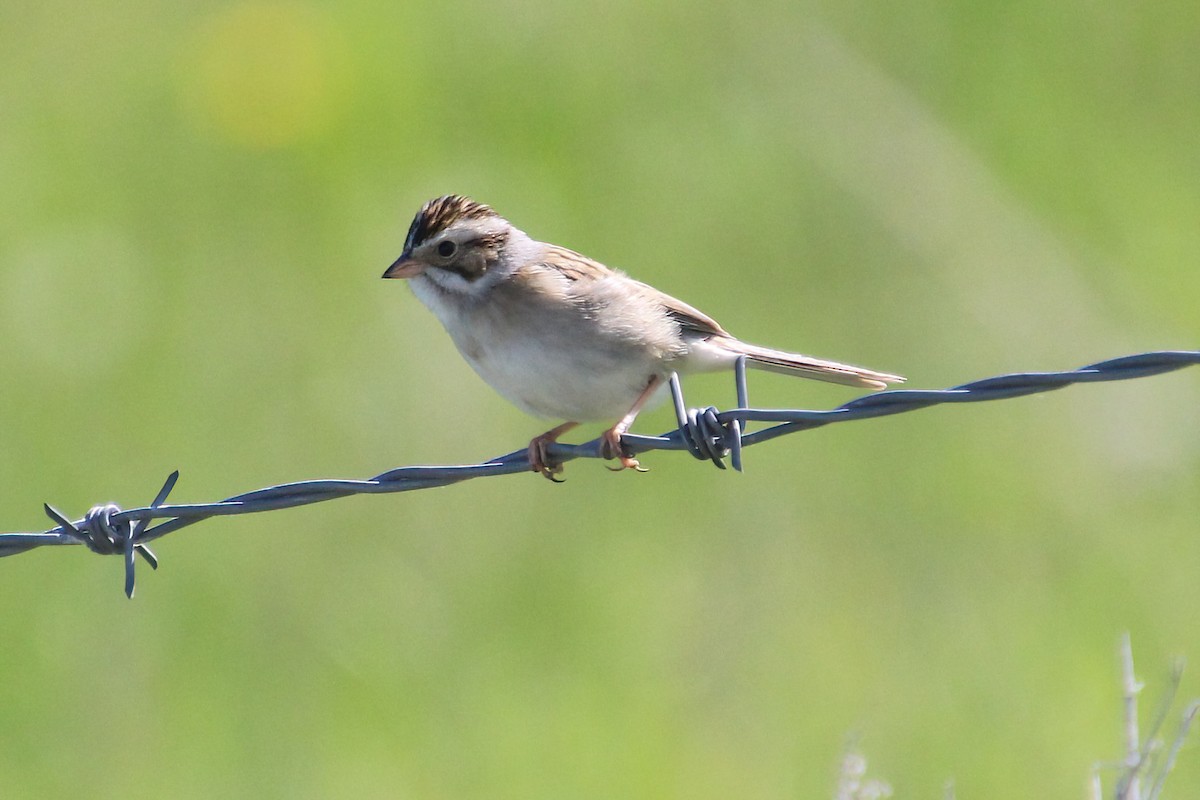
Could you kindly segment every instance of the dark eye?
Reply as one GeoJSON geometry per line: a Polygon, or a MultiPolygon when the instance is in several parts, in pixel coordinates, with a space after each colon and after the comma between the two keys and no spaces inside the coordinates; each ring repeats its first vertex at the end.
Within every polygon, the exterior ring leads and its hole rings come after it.
{"type": "Polygon", "coordinates": [[[437,248],[438,255],[444,258],[450,258],[457,252],[457,243],[447,240],[440,243],[437,248]]]}

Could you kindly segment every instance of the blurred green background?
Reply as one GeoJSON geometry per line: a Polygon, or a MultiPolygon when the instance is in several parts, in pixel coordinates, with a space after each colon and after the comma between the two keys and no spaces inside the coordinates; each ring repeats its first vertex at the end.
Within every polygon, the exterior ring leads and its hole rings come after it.
{"type": "MultiPolygon", "coordinates": [[[[929,389],[1009,371],[1069,368],[1130,352],[1200,345],[1200,6],[1193,2],[817,3],[394,3],[16,2],[0,6],[0,530],[44,530],[44,500],[76,518],[97,502],[145,505],[170,469],[182,469],[175,502],[205,501],[289,479],[367,476],[401,464],[470,463],[517,448],[547,426],[510,407],[468,370],[433,317],[399,283],[379,281],[422,201],[447,191],[473,194],[537,237],[574,247],[690,301],[747,339],[900,372],[929,389]]],[[[1174,656],[1200,657],[1200,369],[1172,375],[822,429],[753,448],[742,476],[666,452],[646,456],[650,474],[608,474],[599,462],[571,463],[561,487],[530,474],[207,523],[159,541],[160,572],[142,571],[136,601],[123,598],[119,560],[51,548],[3,561],[0,793],[5,797],[809,798],[831,796],[842,751],[853,740],[899,797],[938,797],[951,777],[960,797],[1082,797],[1090,767],[1121,752],[1116,639],[1129,629],[1151,710],[1174,656]]],[[[855,395],[841,388],[755,374],[750,397],[762,406],[830,407],[855,395]]],[[[690,404],[732,404],[732,380],[718,375],[687,382],[690,404]]],[[[1193,742],[1167,787],[1176,797],[1200,793],[1200,756],[1193,742]]],[[[673,427],[662,408],[637,423],[648,434],[673,427]]]]}

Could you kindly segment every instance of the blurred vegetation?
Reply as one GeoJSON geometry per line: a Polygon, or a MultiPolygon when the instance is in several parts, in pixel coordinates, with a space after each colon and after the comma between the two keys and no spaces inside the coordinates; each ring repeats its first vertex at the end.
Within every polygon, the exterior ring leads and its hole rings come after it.
{"type": "MultiPolygon", "coordinates": [[[[44,500],[78,517],[93,503],[145,504],[171,468],[183,470],[175,501],[208,500],[288,479],[367,475],[401,464],[471,462],[516,448],[545,426],[509,407],[468,370],[434,320],[401,285],[380,281],[421,201],[452,190],[484,199],[533,235],[574,247],[687,299],[746,338],[907,374],[914,387],[938,387],[1012,370],[1068,368],[1110,356],[1200,342],[1200,6],[1192,2],[655,4],[166,2],[17,2],[0,7],[0,484],[4,530],[42,530],[44,500]]],[[[949,777],[963,797],[1081,797],[1092,762],[1119,754],[1118,633],[1129,629],[1145,679],[1177,655],[1199,658],[1200,376],[1194,372],[824,429],[753,449],[743,476],[664,453],[647,459],[651,474],[609,474],[597,463],[570,464],[563,487],[530,475],[209,523],[160,542],[161,571],[143,574],[134,603],[122,597],[119,561],[46,550],[3,561],[0,793],[7,797],[314,797],[781,798],[830,796],[848,735],[900,797],[937,797],[949,777]]],[[[851,393],[774,376],[755,376],[750,394],[759,405],[827,407],[851,393]]],[[[717,376],[688,382],[691,404],[729,404],[732,381],[717,376]]],[[[1179,798],[1200,792],[1200,762],[1192,748],[1167,786],[1179,798]]],[[[644,432],[672,427],[661,409],[638,422],[644,432]]]]}

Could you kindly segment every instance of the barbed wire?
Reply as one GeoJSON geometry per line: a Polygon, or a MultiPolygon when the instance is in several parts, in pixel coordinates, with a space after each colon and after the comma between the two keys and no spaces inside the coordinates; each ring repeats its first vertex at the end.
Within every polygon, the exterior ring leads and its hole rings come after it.
{"type": "MultiPolygon", "coordinates": [[[[826,410],[756,409],[749,406],[745,359],[738,359],[735,369],[738,408],[722,412],[714,408],[686,409],[678,377],[673,375],[669,385],[679,428],[658,436],[625,434],[620,441],[630,455],[656,450],[685,450],[724,469],[726,457],[737,471],[742,469],[743,448],[788,434],[834,423],[893,415],[942,404],[990,401],[1056,390],[1073,384],[1124,380],[1160,374],[1200,363],[1200,351],[1155,351],[1111,359],[1068,371],[1005,374],[939,390],[898,389],[873,393],[826,410]],[[772,427],[746,433],[749,422],[775,423],[772,427]]],[[[0,533],[0,558],[44,546],[84,545],[97,554],[124,556],[126,595],[133,597],[136,556],[140,556],[155,570],[159,562],[147,543],[205,519],[300,506],[358,494],[383,494],[444,486],[475,478],[531,471],[526,447],[479,464],[451,466],[412,466],[393,469],[366,480],[323,479],[292,482],[244,493],[214,503],[164,504],[180,473],[172,472],[149,506],[124,510],[111,503],[93,507],[81,520],[72,521],[48,504],[43,509],[57,526],[41,533],[0,533]]],[[[562,462],[583,458],[603,458],[600,438],[578,445],[556,443],[548,448],[550,456],[562,462]]]]}

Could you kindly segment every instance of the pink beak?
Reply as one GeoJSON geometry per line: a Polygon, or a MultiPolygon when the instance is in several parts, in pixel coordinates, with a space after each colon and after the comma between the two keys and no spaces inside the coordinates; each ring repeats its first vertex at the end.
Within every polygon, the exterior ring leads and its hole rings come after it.
{"type": "Polygon", "coordinates": [[[427,265],[408,256],[403,255],[383,273],[382,277],[386,279],[407,279],[415,277],[419,275],[426,269],[427,265]]]}

